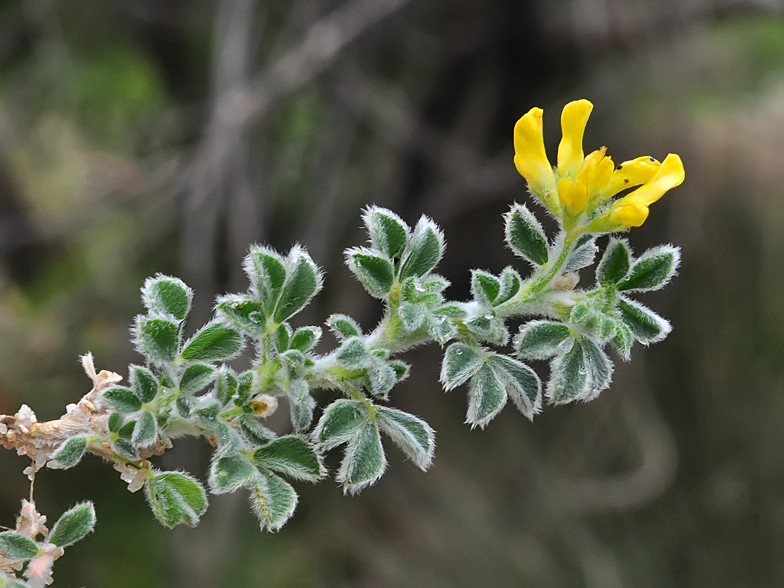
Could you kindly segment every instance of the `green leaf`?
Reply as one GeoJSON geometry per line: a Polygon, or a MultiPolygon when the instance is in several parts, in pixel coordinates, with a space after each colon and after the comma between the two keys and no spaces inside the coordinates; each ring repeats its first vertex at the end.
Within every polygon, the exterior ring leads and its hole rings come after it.
{"type": "Polygon", "coordinates": [[[142,290],[144,303],[148,310],[180,321],[184,320],[190,310],[193,296],[192,290],[179,279],[161,275],[152,278],[148,278],[142,290]]]}
{"type": "Polygon", "coordinates": [[[220,314],[231,323],[243,331],[254,337],[260,337],[265,333],[266,327],[266,316],[261,302],[241,296],[233,295],[227,295],[219,298],[217,302],[217,309],[220,314]]]}
{"type": "Polygon", "coordinates": [[[507,394],[512,400],[520,412],[530,420],[541,410],[542,400],[542,384],[537,374],[528,366],[507,356],[499,355],[492,355],[487,360],[488,364],[498,379],[503,385],[507,394]]]}
{"type": "Polygon", "coordinates": [[[634,335],[629,327],[623,322],[620,321],[616,323],[616,332],[613,338],[613,343],[617,350],[623,361],[629,361],[631,356],[631,349],[634,342],[634,335]]]}
{"type": "MultiPolygon", "coordinates": [[[[137,450],[134,446],[129,438],[122,437],[115,440],[112,445],[115,452],[119,455],[129,460],[133,461],[138,459],[139,455],[137,450]]],[[[132,422],[135,427],[135,421],[132,421],[132,422]]]]}
{"type": "Polygon", "coordinates": [[[397,382],[401,381],[408,377],[409,371],[409,366],[403,362],[396,360],[391,360],[388,364],[392,369],[394,371],[397,382]]]}
{"type": "Polygon", "coordinates": [[[348,443],[343,461],[337,476],[337,480],[344,485],[344,492],[356,493],[377,481],[383,473],[387,464],[377,424],[373,421],[367,421],[354,437],[348,443]]]}
{"type": "Polygon", "coordinates": [[[346,339],[358,336],[362,334],[361,328],[359,326],[351,317],[341,314],[332,314],[327,320],[327,325],[338,339],[346,339]]]}
{"type": "Polygon", "coordinates": [[[602,258],[599,263],[596,271],[597,283],[603,286],[612,284],[616,284],[624,279],[628,273],[631,266],[631,261],[632,255],[627,241],[622,239],[611,238],[602,258]]]}
{"type": "Polygon", "coordinates": [[[278,531],[292,515],[296,507],[298,499],[293,487],[274,473],[260,469],[249,486],[251,497],[251,504],[255,513],[260,520],[262,531],[265,527],[271,531],[278,531]]]}
{"type": "Polygon", "coordinates": [[[392,263],[389,259],[374,254],[371,250],[364,248],[351,248],[346,251],[346,263],[371,296],[382,299],[386,298],[389,294],[394,280],[394,268],[392,263]]]}
{"type": "Polygon", "coordinates": [[[60,547],[66,547],[75,543],[83,538],[93,530],[95,523],[95,514],[93,504],[89,502],[84,502],[75,506],[63,514],[55,524],[48,539],[49,542],[60,547]]]}
{"type": "Polygon", "coordinates": [[[261,446],[266,444],[275,438],[275,433],[265,427],[259,423],[258,419],[250,415],[244,415],[240,418],[239,427],[244,438],[253,446],[261,446]]]}
{"type": "Polygon", "coordinates": [[[435,268],[444,253],[444,240],[442,232],[436,224],[424,215],[416,225],[400,270],[400,278],[404,279],[411,276],[422,277],[435,268]]]}
{"type": "Polygon", "coordinates": [[[520,356],[535,359],[547,359],[557,354],[559,348],[570,336],[570,329],[565,324],[536,320],[522,326],[513,343],[516,351],[520,356]]]}
{"type": "Polygon", "coordinates": [[[579,341],[583,349],[583,354],[585,359],[585,363],[591,385],[591,390],[589,394],[580,400],[590,401],[597,397],[601,391],[609,387],[611,381],[613,366],[606,354],[594,341],[587,337],[581,337],[579,341]]]}
{"type": "Polygon", "coordinates": [[[428,310],[426,306],[422,304],[417,304],[403,301],[398,307],[397,313],[404,328],[407,332],[412,332],[424,325],[428,315],[428,310]]]}
{"type": "Polygon", "coordinates": [[[155,516],[164,526],[171,528],[182,522],[190,526],[195,526],[207,507],[207,498],[201,484],[189,475],[179,472],[162,472],[155,470],[150,470],[145,488],[146,496],[155,516]]]}
{"type": "Polygon", "coordinates": [[[481,340],[491,342],[501,346],[506,345],[509,335],[508,329],[506,327],[503,320],[498,318],[494,313],[490,312],[488,314],[476,317],[470,320],[466,325],[471,333],[481,340]]]}
{"type": "Polygon", "coordinates": [[[507,243],[515,254],[539,266],[546,264],[549,257],[548,242],[543,229],[538,221],[525,205],[515,204],[510,211],[504,216],[505,222],[505,234],[507,243]]]}
{"type": "Polygon", "coordinates": [[[435,434],[433,430],[426,422],[411,414],[391,408],[378,406],[377,420],[380,430],[389,436],[395,443],[418,467],[424,471],[431,465],[435,449],[435,434]]]}
{"type": "Polygon", "coordinates": [[[280,359],[283,366],[286,371],[287,377],[290,380],[302,379],[305,375],[305,361],[306,359],[303,353],[297,350],[293,349],[280,354],[280,359]]]}
{"type": "Polygon", "coordinates": [[[325,409],[313,433],[313,438],[321,448],[328,450],[348,441],[354,437],[359,429],[369,421],[369,415],[363,402],[354,400],[339,399],[325,409]]]}
{"type": "Polygon", "coordinates": [[[184,393],[189,394],[193,394],[201,390],[214,380],[216,369],[211,365],[200,363],[196,363],[190,365],[184,370],[179,383],[180,390],[184,393]]]}
{"type": "Polygon", "coordinates": [[[666,285],[675,273],[680,263],[680,249],[670,246],[661,246],[650,250],[634,262],[628,277],[617,285],[618,291],[652,291],[660,289],[666,285]]]}
{"type": "Polygon", "coordinates": [[[386,254],[390,259],[399,258],[402,254],[409,240],[410,230],[406,223],[398,215],[386,209],[372,206],[364,212],[363,219],[370,235],[370,241],[373,246],[386,254]]]}
{"type": "Polygon", "coordinates": [[[267,247],[253,246],[242,264],[251,282],[252,288],[263,308],[265,316],[271,315],[279,299],[280,290],[284,283],[287,274],[283,259],[278,253],[267,247]]]}
{"type": "Polygon", "coordinates": [[[286,320],[301,310],[321,288],[321,277],[317,267],[308,254],[296,245],[289,254],[287,262],[287,273],[274,314],[274,321],[279,324],[286,320]]]}
{"type": "Polygon", "coordinates": [[[211,490],[216,494],[221,494],[231,492],[244,485],[257,474],[257,468],[246,458],[237,452],[233,454],[221,456],[214,459],[210,471],[209,482],[211,490]]]}
{"type": "Polygon", "coordinates": [[[88,439],[85,437],[71,437],[61,444],[55,451],[52,456],[57,462],[62,469],[67,469],[77,465],[82,458],[88,446],[88,439]]]}
{"type": "Polygon", "coordinates": [[[314,326],[298,328],[291,341],[290,347],[304,353],[309,351],[317,344],[321,337],[322,333],[321,328],[314,326]]]}
{"type": "Polygon", "coordinates": [[[471,270],[471,291],[475,300],[484,306],[492,306],[499,294],[501,289],[501,284],[499,279],[487,272],[480,270],[471,270]]]}
{"type": "Polygon", "coordinates": [[[484,357],[478,353],[476,349],[460,342],[456,342],[449,346],[446,351],[443,359],[440,380],[446,390],[449,391],[462,384],[475,375],[482,366],[484,361],[484,357]]]}
{"type": "Polygon", "coordinates": [[[494,306],[498,306],[514,297],[519,291],[522,284],[522,280],[518,273],[511,267],[506,267],[502,272],[500,276],[500,290],[493,303],[494,306]]]}
{"type": "Polygon", "coordinates": [[[583,234],[573,244],[565,262],[561,269],[561,273],[573,272],[588,266],[592,264],[598,249],[595,244],[595,240],[590,234],[583,234]]]}
{"type": "Polygon", "coordinates": [[[324,476],[325,470],[320,457],[312,445],[299,436],[288,435],[279,438],[256,450],[254,454],[254,460],[256,464],[300,480],[315,481],[324,476]]]}
{"type": "Polygon", "coordinates": [[[309,391],[309,386],[306,380],[295,380],[290,382],[287,388],[287,395],[290,405],[290,417],[292,425],[297,432],[303,431],[309,428],[312,421],[314,411],[316,404],[309,391]]]}
{"type": "Polygon", "coordinates": [[[138,447],[146,447],[152,444],[157,437],[157,424],[154,415],[148,411],[144,411],[136,423],[131,439],[133,444],[138,447]]]}
{"type": "Polygon", "coordinates": [[[117,433],[123,425],[124,421],[124,417],[119,413],[115,412],[110,415],[108,421],[108,428],[111,433],[117,433]]]}
{"type": "Polygon", "coordinates": [[[132,366],[130,379],[136,395],[143,403],[150,403],[156,396],[159,389],[159,381],[151,371],[143,367],[137,366],[132,366]]]}
{"type": "Polygon", "coordinates": [[[242,348],[242,336],[232,328],[220,322],[210,322],[202,328],[185,344],[182,354],[182,358],[187,361],[218,361],[232,358],[242,348]]]}
{"type": "Polygon", "coordinates": [[[103,397],[106,403],[113,409],[122,413],[132,413],[141,409],[142,404],[140,400],[136,395],[133,390],[124,387],[116,386],[107,390],[103,393],[103,397]]]}
{"type": "Polygon", "coordinates": [[[231,369],[223,365],[218,371],[215,390],[216,398],[222,406],[224,405],[237,394],[238,387],[239,383],[237,377],[231,369]]]}
{"type": "Polygon", "coordinates": [[[363,365],[366,360],[367,354],[362,339],[355,337],[344,342],[336,358],[338,363],[343,367],[354,368],[363,365]]]}
{"type": "Polygon", "coordinates": [[[25,560],[35,558],[39,553],[39,549],[35,541],[19,533],[12,531],[0,532],[0,553],[9,559],[18,559],[25,560]]]}
{"type": "Polygon", "coordinates": [[[488,364],[483,364],[470,382],[469,397],[469,403],[466,420],[472,427],[484,428],[500,411],[504,406],[507,400],[507,394],[504,387],[488,364]]]}
{"type": "Polygon", "coordinates": [[[569,320],[575,324],[580,324],[587,323],[595,314],[594,308],[589,303],[584,301],[575,305],[572,309],[569,320]]]}
{"type": "Polygon", "coordinates": [[[175,322],[165,319],[137,317],[136,336],[139,351],[150,358],[150,360],[161,363],[171,363],[176,358],[180,340],[178,326],[175,322]]]}
{"type": "Polygon", "coordinates": [[[276,349],[279,354],[288,350],[292,339],[292,328],[286,323],[282,323],[275,331],[274,338],[276,349]]]}
{"type": "Polygon", "coordinates": [[[583,346],[576,339],[569,350],[554,359],[551,365],[551,376],[547,389],[547,397],[554,404],[564,404],[583,398],[589,394],[591,389],[591,381],[586,366],[583,346]]]}
{"type": "Polygon", "coordinates": [[[254,384],[254,372],[249,370],[238,375],[237,397],[235,403],[239,406],[243,406],[247,404],[252,396],[254,384]]]}
{"type": "Polygon", "coordinates": [[[457,320],[461,320],[467,317],[467,312],[459,306],[455,304],[447,304],[432,311],[432,315],[457,320]]]}
{"type": "Polygon", "coordinates": [[[194,404],[192,400],[186,396],[180,395],[176,400],[175,404],[179,415],[184,418],[189,418],[194,407],[194,404]]]}
{"type": "Polygon", "coordinates": [[[375,396],[385,398],[389,392],[394,386],[398,380],[396,372],[386,361],[373,358],[367,368],[365,382],[367,389],[375,396]]]}
{"type": "Polygon", "coordinates": [[[621,296],[617,303],[617,307],[620,313],[621,318],[631,331],[636,339],[645,345],[662,340],[668,335],[671,330],[669,322],[638,302],[621,296]]]}

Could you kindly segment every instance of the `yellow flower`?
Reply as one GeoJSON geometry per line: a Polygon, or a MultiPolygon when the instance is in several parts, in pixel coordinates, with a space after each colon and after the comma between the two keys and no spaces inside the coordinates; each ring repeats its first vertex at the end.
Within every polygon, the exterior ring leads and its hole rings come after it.
{"type": "Polygon", "coordinates": [[[684,176],[683,166],[677,155],[669,155],[663,164],[650,157],[641,157],[622,163],[616,169],[604,146],[584,156],[582,143],[585,128],[593,106],[588,100],[571,101],[564,107],[561,117],[562,138],[558,148],[557,165],[554,169],[547,157],[543,141],[542,108],[533,108],[517,122],[514,129],[515,163],[518,172],[525,178],[532,193],[541,199],[545,206],[572,227],[576,226],[581,216],[592,217],[599,207],[621,191],[639,186],[639,188],[603,210],[590,223],[587,229],[597,231],[618,230],[641,225],[647,217],[649,205],[660,198],[666,191],[680,184],[684,176]]]}

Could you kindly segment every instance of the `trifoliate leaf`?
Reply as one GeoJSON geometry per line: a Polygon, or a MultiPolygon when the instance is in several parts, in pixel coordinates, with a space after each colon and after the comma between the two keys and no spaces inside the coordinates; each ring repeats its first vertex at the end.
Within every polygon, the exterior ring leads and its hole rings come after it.
{"type": "Polygon", "coordinates": [[[507,243],[515,254],[539,266],[546,264],[549,257],[548,242],[543,229],[538,221],[525,205],[515,204],[509,213],[505,214],[505,234],[507,243]]]}
{"type": "Polygon", "coordinates": [[[185,345],[181,357],[187,361],[217,361],[229,359],[235,355],[242,347],[242,336],[234,329],[220,322],[210,322],[199,330],[185,345]]]}
{"type": "Polygon", "coordinates": [[[162,472],[155,470],[151,470],[145,486],[145,492],[149,503],[156,517],[164,526],[171,528],[182,522],[190,526],[195,526],[207,507],[207,497],[200,483],[189,475],[179,472],[162,472]]]}
{"type": "Polygon", "coordinates": [[[63,514],[55,524],[48,539],[49,542],[60,547],[66,547],[75,543],[83,538],[93,530],[95,523],[95,514],[93,504],[89,502],[84,502],[75,506],[63,514]]]}
{"type": "Polygon", "coordinates": [[[416,225],[400,269],[400,278],[404,279],[411,276],[422,277],[436,267],[444,252],[444,240],[442,232],[436,224],[424,215],[416,225]]]}
{"type": "Polygon", "coordinates": [[[675,273],[680,262],[680,249],[670,246],[660,246],[648,251],[635,261],[628,276],[617,285],[618,291],[651,291],[660,289],[666,285],[675,273]]]}
{"type": "Polygon", "coordinates": [[[77,465],[82,458],[88,446],[88,439],[85,437],[71,437],[61,444],[55,451],[52,456],[61,469],[67,469],[77,465]]]}
{"type": "Polygon", "coordinates": [[[387,462],[381,442],[378,426],[375,421],[367,421],[347,445],[344,458],[337,476],[337,480],[344,485],[344,492],[353,494],[374,483],[383,475],[387,462]]]}
{"type": "Polygon", "coordinates": [[[388,258],[374,254],[372,250],[361,248],[346,249],[346,262],[348,266],[371,296],[382,299],[388,296],[394,280],[394,268],[392,263],[388,258]]]}
{"type": "Polygon", "coordinates": [[[599,263],[596,271],[597,283],[603,286],[612,284],[616,284],[624,279],[628,273],[631,266],[631,260],[632,256],[631,251],[626,240],[614,238],[611,238],[602,258],[599,263]]]}
{"type": "Polygon", "coordinates": [[[408,242],[410,230],[406,223],[398,215],[386,209],[372,206],[364,212],[363,219],[370,235],[370,241],[373,246],[386,254],[391,259],[399,258],[403,252],[408,242]]]}
{"type": "Polygon", "coordinates": [[[435,446],[435,434],[433,430],[426,422],[411,414],[387,407],[378,407],[377,419],[378,425],[418,467],[424,471],[429,467],[432,462],[435,446]]]}
{"type": "Polygon", "coordinates": [[[149,311],[172,318],[178,321],[184,320],[190,310],[193,296],[192,290],[179,279],[166,276],[159,275],[155,277],[147,279],[143,288],[143,302],[149,311]]]}
{"type": "Polygon", "coordinates": [[[135,331],[137,340],[139,344],[139,351],[147,356],[153,361],[161,363],[171,363],[176,358],[179,344],[179,329],[177,323],[167,319],[138,317],[135,331]]]}
{"type": "Polygon", "coordinates": [[[312,445],[300,437],[291,435],[287,435],[279,438],[256,450],[254,454],[254,463],[276,472],[281,473],[300,480],[316,481],[326,473],[320,457],[312,445]]]}
{"type": "Polygon", "coordinates": [[[542,385],[538,376],[530,367],[523,363],[503,355],[492,355],[488,358],[487,363],[503,386],[506,392],[520,412],[530,420],[541,410],[542,400],[542,385]]]}
{"type": "Polygon", "coordinates": [[[547,359],[557,354],[559,348],[570,336],[570,329],[565,324],[546,321],[532,321],[522,326],[513,343],[516,351],[520,356],[535,359],[547,359]]]}
{"type": "Polygon", "coordinates": [[[321,448],[328,450],[348,441],[356,435],[358,430],[371,419],[363,402],[354,400],[341,399],[336,401],[325,409],[313,433],[313,438],[321,448]]]}
{"type": "Polygon", "coordinates": [[[180,390],[184,393],[189,394],[193,394],[201,390],[214,380],[216,373],[216,369],[211,365],[200,363],[196,363],[189,366],[184,370],[179,383],[180,390]]]}
{"type": "Polygon", "coordinates": [[[446,351],[444,357],[440,376],[440,380],[446,391],[450,390],[462,384],[477,373],[482,366],[485,358],[473,348],[463,343],[457,342],[449,346],[446,351]]]}
{"type": "Polygon", "coordinates": [[[262,531],[265,527],[271,531],[278,531],[292,515],[296,507],[298,499],[293,487],[277,475],[265,469],[259,469],[257,474],[249,484],[251,506],[259,519],[262,531]]]}
{"type": "Polygon", "coordinates": [[[500,411],[504,406],[507,400],[507,395],[503,385],[488,364],[483,364],[470,381],[469,396],[469,403],[466,420],[472,427],[484,428],[500,411]]]}
{"type": "Polygon", "coordinates": [[[141,409],[142,404],[141,400],[137,397],[133,390],[123,387],[115,386],[106,390],[103,394],[104,401],[114,410],[123,413],[132,413],[141,409]]]}
{"type": "Polygon", "coordinates": [[[239,453],[234,453],[229,455],[216,456],[213,460],[210,470],[209,482],[211,491],[216,494],[220,494],[232,492],[246,484],[252,478],[257,474],[257,469],[248,459],[239,453]]]}
{"type": "Polygon", "coordinates": [[[24,560],[31,559],[37,556],[39,552],[39,548],[35,542],[26,536],[14,531],[5,531],[0,534],[0,553],[9,559],[17,559],[24,560]]]}
{"type": "Polygon", "coordinates": [[[274,321],[279,324],[286,320],[301,310],[321,288],[321,277],[317,267],[308,254],[302,249],[296,246],[290,251],[287,261],[287,268],[286,279],[281,289],[280,296],[273,315],[274,321]]]}

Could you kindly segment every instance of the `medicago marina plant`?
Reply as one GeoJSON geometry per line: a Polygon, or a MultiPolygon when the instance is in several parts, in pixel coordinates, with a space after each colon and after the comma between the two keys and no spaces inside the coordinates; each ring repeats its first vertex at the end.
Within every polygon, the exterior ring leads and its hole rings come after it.
{"type": "MultiPolygon", "coordinates": [[[[647,155],[615,166],[603,147],[584,156],[581,139],[593,105],[581,99],[566,105],[561,115],[562,135],[554,167],[544,151],[541,108],[530,109],[514,128],[515,164],[536,202],[558,221],[560,232],[550,238],[526,204],[514,204],[504,217],[505,241],[522,263],[497,275],[481,270],[471,270],[471,301],[451,301],[443,295],[450,283],[434,271],[445,252],[444,234],[431,218],[423,217],[412,228],[392,211],[371,205],[363,213],[368,245],[345,250],[346,264],[370,295],[384,303],[383,316],[375,329],[365,333],[351,316],[336,313],[325,320],[336,344],[327,354],[313,351],[324,333],[321,326],[292,327],[292,320],[322,288],[323,274],[304,249],[296,245],[286,255],[264,246],[252,246],[243,264],[249,283],[248,291],[218,297],[213,319],[186,340],[183,335],[193,297],[191,289],[178,278],[160,275],[148,279],[141,290],[145,312],[136,318],[131,334],[143,361],[128,368],[127,384],[113,371],[96,372],[90,353],[81,358],[93,389],[56,421],[40,422],[25,404],[14,416],[0,415],[0,443],[32,459],[25,472],[31,477],[42,467],[72,468],[89,452],[113,464],[132,492],[143,488],[153,513],[164,526],[196,525],[209,504],[204,486],[190,473],[158,470],[149,460],[167,451],[175,439],[186,435],[204,437],[214,449],[206,483],[213,495],[245,490],[262,529],[277,531],[292,515],[298,502],[294,483],[327,477],[322,455],[336,449],[344,453],[335,477],[346,493],[355,493],[379,480],[387,466],[386,449],[395,444],[419,469],[426,470],[434,459],[435,433],[423,419],[390,406],[390,391],[408,375],[409,366],[397,357],[414,346],[436,341],[444,350],[440,381],[447,391],[467,383],[467,425],[485,428],[509,402],[530,420],[544,405],[594,400],[610,383],[614,366],[605,349],[612,346],[620,358],[628,361],[634,341],[646,345],[664,339],[671,329],[668,322],[632,297],[637,293],[660,289],[671,279],[679,264],[679,249],[665,244],[635,256],[626,240],[615,235],[645,222],[651,204],[685,179],[680,157],[670,154],[660,163],[647,155]],[[264,425],[283,397],[292,431],[281,435],[264,425]],[[599,237],[611,235],[595,269],[595,284],[578,289],[578,272],[596,263],[599,237]],[[235,371],[231,362],[244,352],[253,356],[249,370],[235,371]],[[512,334],[508,322],[522,317],[526,321],[512,334]],[[530,362],[549,361],[549,370],[534,370],[530,362]],[[316,418],[319,399],[328,401],[316,418]]],[[[25,500],[15,528],[0,533],[0,586],[34,588],[50,583],[53,562],[94,528],[93,504],[85,502],[64,513],[50,530],[32,500],[25,500]]]]}

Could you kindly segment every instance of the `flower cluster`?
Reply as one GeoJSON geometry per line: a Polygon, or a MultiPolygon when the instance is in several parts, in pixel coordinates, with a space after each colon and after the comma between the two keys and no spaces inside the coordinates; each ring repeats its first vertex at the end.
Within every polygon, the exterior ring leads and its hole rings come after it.
{"type": "Polygon", "coordinates": [[[662,197],[665,192],[681,184],[684,178],[684,169],[680,156],[669,153],[661,163],[648,155],[614,165],[604,146],[585,156],[583,152],[583,134],[593,106],[588,100],[582,99],[567,104],[562,111],[561,119],[562,135],[557,154],[557,166],[552,167],[545,150],[543,137],[542,108],[533,108],[516,122],[514,130],[515,164],[519,173],[526,179],[530,191],[557,217],[562,220],[566,230],[581,229],[588,232],[612,232],[642,225],[648,216],[650,204],[662,197]],[[613,202],[613,197],[630,188],[637,188],[613,202]]]}

